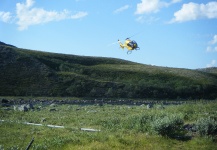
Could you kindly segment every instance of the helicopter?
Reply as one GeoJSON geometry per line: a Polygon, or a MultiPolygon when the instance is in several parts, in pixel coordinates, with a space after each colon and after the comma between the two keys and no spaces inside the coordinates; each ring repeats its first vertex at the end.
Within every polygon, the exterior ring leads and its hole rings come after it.
{"type": "Polygon", "coordinates": [[[128,49],[127,54],[131,54],[133,50],[139,50],[140,48],[138,46],[137,42],[133,40],[130,40],[130,38],[126,38],[125,41],[124,45],[119,39],[118,42],[120,46],[120,48],[125,49],[123,48],[127,48],[128,49]]]}

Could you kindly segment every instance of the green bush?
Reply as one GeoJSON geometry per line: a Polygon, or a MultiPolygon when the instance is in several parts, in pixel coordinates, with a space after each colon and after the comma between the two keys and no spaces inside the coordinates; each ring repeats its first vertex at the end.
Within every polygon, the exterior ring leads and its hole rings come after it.
{"type": "Polygon", "coordinates": [[[212,136],[217,135],[217,121],[209,117],[207,118],[199,118],[201,119],[197,120],[196,125],[196,129],[198,133],[202,136],[212,136]]]}
{"type": "Polygon", "coordinates": [[[140,125],[141,131],[146,132],[151,130],[151,123],[154,122],[152,121],[156,119],[156,116],[151,114],[146,114],[141,118],[140,123],[140,125]]]}
{"type": "Polygon", "coordinates": [[[165,116],[161,118],[158,118],[152,122],[151,123],[151,128],[152,132],[156,133],[156,134],[164,136],[173,137],[180,134],[182,130],[182,127],[184,123],[182,117],[179,115],[173,115],[169,116],[165,116]]]}

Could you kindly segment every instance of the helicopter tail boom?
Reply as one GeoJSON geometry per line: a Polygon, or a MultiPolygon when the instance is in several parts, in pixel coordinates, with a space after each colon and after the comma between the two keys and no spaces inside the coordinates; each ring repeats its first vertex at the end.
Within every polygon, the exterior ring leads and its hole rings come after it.
{"type": "Polygon", "coordinates": [[[120,41],[119,39],[118,42],[121,48],[124,49],[124,46],[120,41]]]}

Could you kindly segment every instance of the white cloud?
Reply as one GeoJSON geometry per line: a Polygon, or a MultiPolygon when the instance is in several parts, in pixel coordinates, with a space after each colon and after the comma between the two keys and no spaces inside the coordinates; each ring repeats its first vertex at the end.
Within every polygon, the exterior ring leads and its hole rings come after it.
{"type": "Polygon", "coordinates": [[[214,35],[212,40],[208,43],[208,45],[206,49],[206,52],[217,52],[217,35],[214,35]]]}
{"type": "Polygon", "coordinates": [[[175,3],[181,2],[181,0],[171,0],[170,2],[166,2],[159,0],[142,0],[140,1],[142,2],[137,4],[137,9],[135,13],[135,14],[139,14],[142,15],[140,14],[156,13],[159,11],[160,11],[161,8],[167,7],[175,3]]]}
{"type": "Polygon", "coordinates": [[[152,13],[155,13],[159,11],[160,7],[160,1],[158,0],[150,0],[152,1],[148,0],[142,0],[142,2],[138,4],[137,5],[137,9],[135,13],[136,14],[152,13]]]}
{"type": "Polygon", "coordinates": [[[32,5],[36,2],[33,0],[26,0],[26,6],[29,7],[34,6],[32,5]]]}
{"type": "Polygon", "coordinates": [[[213,47],[211,46],[207,46],[206,52],[217,52],[217,46],[213,47]]]}
{"type": "Polygon", "coordinates": [[[88,15],[88,13],[86,12],[81,12],[83,11],[79,12],[71,16],[72,19],[77,19],[82,18],[88,15]]]}
{"type": "Polygon", "coordinates": [[[10,12],[4,12],[0,11],[0,21],[2,21],[6,23],[10,22],[10,21],[12,17],[10,12]]]}
{"type": "Polygon", "coordinates": [[[214,35],[212,42],[211,40],[210,43],[211,44],[217,44],[217,35],[214,35]]]}
{"type": "Polygon", "coordinates": [[[159,20],[160,19],[152,16],[140,16],[136,18],[136,21],[140,23],[144,23],[151,24],[159,20]]]}
{"type": "Polygon", "coordinates": [[[124,5],[126,6],[123,6],[115,10],[114,13],[119,13],[128,9],[129,7],[129,5],[124,5]]]}
{"type": "Polygon", "coordinates": [[[214,19],[212,18],[217,18],[217,2],[213,1],[206,4],[199,4],[191,2],[187,4],[183,4],[181,9],[178,11],[174,13],[174,17],[170,22],[170,23],[179,22],[183,22],[188,21],[195,20],[203,18],[214,19]]]}
{"type": "Polygon", "coordinates": [[[216,63],[216,60],[212,60],[211,63],[207,64],[206,66],[207,68],[212,67],[214,67],[216,63]]]}
{"type": "Polygon", "coordinates": [[[172,0],[171,3],[177,3],[183,1],[181,0],[172,0]]]}
{"type": "Polygon", "coordinates": [[[136,18],[136,21],[142,23],[146,22],[145,21],[145,20],[144,16],[140,16],[136,18]]]}
{"type": "Polygon", "coordinates": [[[26,0],[26,3],[17,3],[16,6],[16,14],[18,19],[17,23],[19,27],[18,28],[19,30],[23,30],[28,29],[29,26],[34,25],[46,23],[53,21],[58,21],[68,19],[77,19],[85,16],[88,14],[85,12],[78,12],[77,14],[73,15],[67,10],[64,10],[60,12],[54,11],[48,11],[41,8],[34,8],[33,6],[35,2],[34,0],[26,0]]]}

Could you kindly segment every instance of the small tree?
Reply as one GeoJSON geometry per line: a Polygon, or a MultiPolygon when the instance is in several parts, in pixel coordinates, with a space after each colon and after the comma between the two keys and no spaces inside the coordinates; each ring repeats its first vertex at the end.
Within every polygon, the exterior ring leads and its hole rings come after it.
{"type": "Polygon", "coordinates": [[[97,90],[94,88],[90,91],[89,95],[92,97],[97,97],[97,90]]]}
{"type": "Polygon", "coordinates": [[[182,118],[178,115],[173,115],[171,116],[166,116],[162,118],[158,118],[151,123],[151,128],[154,133],[164,136],[173,137],[180,134],[182,130],[182,127],[184,123],[182,118]]]}
{"type": "Polygon", "coordinates": [[[216,121],[213,119],[209,117],[207,118],[199,118],[201,119],[197,120],[196,125],[196,129],[198,133],[202,136],[212,136],[217,135],[217,121],[216,121]]]}
{"type": "Polygon", "coordinates": [[[106,91],[106,96],[109,97],[113,97],[114,96],[114,92],[113,88],[109,88],[107,92],[106,91]]]}

